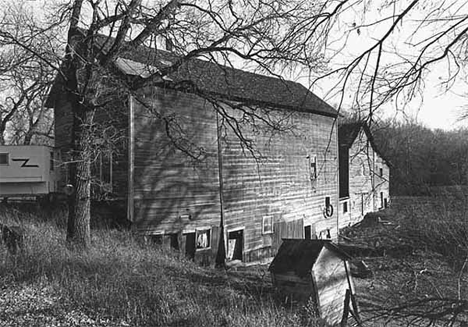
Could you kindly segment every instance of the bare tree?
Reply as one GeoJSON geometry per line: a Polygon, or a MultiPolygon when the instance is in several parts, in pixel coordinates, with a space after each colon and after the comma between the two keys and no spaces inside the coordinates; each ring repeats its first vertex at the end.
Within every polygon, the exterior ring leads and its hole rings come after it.
{"type": "Polygon", "coordinates": [[[324,79],[332,78],[334,87],[330,91],[333,96],[337,96],[340,103],[339,107],[353,107],[366,110],[365,119],[372,121],[380,107],[387,111],[390,106],[401,112],[414,100],[424,103],[424,88],[429,80],[434,80],[447,90],[464,76],[464,65],[467,56],[468,6],[466,2],[453,0],[436,1],[408,0],[393,0],[381,2],[372,2],[359,0],[345,1],[335,18],[336,24],[330,35],[325,57],[331,64],[328,74],[311,77],[312,83],[319,83],[324,79]]]}
{"type": "MultiPolygon", "coordinates": [[[[397,108],[403,108],[407,102],[421,94],[427,76],[437,63],[446,64],[442,82],[449,88],[458,77],[467,52],[468,6],[464,1],[391,0],[380,2],[361,0],[329,0],[317,1],[295,0],[162,0],[156,1],[130,0],[74,0],[56,8],[56,20],[24,37],[2,27],[0,31],[0,44],[17,45],[46,66],[55,69],[64,83],[68,102],[72,104],[73,121],[70,175],[76,190],[70,200],[67,240],[81,248],[88,248],[90,241],[90,216],[91,166],[94,157],[95,127],[94,120],[96,112],[105,107],[109,100],[109,83],[123,95],[134,94],[135,90],[147,85],[158,85],[192,59],[200,58],[224,66],[245,67],[276,76],[307,74],[312,85],[332,78],[335,86],[330,91],[339,96],[338,108],[345,106],[367,109],[366,120],[372,122],[377,110],[393,100],[397,108]],[[123,77],[115,67],[118,58],[145,45],[156,49],[162,40],[170,46],[174,55],[173,59],[144,76],[131,80],[123,77]],[[46,55],[35,48],[32,42],[57,26],[65,27],[68,32],[64,60],[60,66],[46,55]],[[328,71],[323,70],[328,63],[328,71]]],[[[238,119],[222,109],[227,105],[243,112],[244,122],[263,118],[256,113],[252,104],[225,101],[197,90],[197,81],[185,81],[172,86],[178,89],[190,89],[215,104],[214,108],[223,119],[223,123],[242,139],[242,127],[238,119]]],[[[177,137],[180,125],[169,117],[160,116],[178,147],[191,153],[192,145],[177,137]]],[[[444,303],[464,309],[467,303],[450,300],[444,303]]],[[[265,121],[270,127],[278,126],[275,121],[265,121]]],[[[428,301],[415,301],[415,305],[427,305],[428,301]]],[[[247,149],[252,148],[248,140],[243,140],[247,149]]]]}
{"type": "Polygon", "coordinates": [[[55,71],[49,63],[58,62],[57,49],[57,43],[50,32],[44,33],[40,23],[36,21],[32,12],[18,4],[4,8],[3,14],[0,20],[3,36],[8,35],[9,37],[0,39],[0,88],[1,92],[0,105],[0,143],[21,144],[29,144],[33,142],[47,144],[51,143],[53,124],[52,110],[44,106],[50,86],[54,78],[55,71]]]}
{"type": "MultiPolygon", "coordinates": [[[[445,81],[449,85],[458,74],[459,58],[466,56],[467,6],[450,0],[429,4],[424,1],[391,0],[374,6],[363,0],[322,1],[318,2],[274,0],[270,1],[230,1],[214,0],[201,2],[193,0],[146,2],[141,0],[121,1],[76,0],[69,5],[62,6],[57,17],[67,19],[68,33],[65,59],[59,74],[64,79],[69,100],[74,104],[73,156],[70,175],[75,177],[76,194],[71,204],[68,238],[86,247],[89,242],[89,199],[90,159],[88,155],[91,145],[87,127],[92,126],[95,112],[105,102],[106,84],[110,79],[121,81],[122,93],[133,92],[136,88],[157,83],[193,58],[200,58],[228,66],[245,66],[278,76],[290,73],[307,72],[313,82],[333,76],[339,81],[335,90],[341,97],[340,108],[347,93],[352,92],[355,107],[368,106],[368,119],[372,120],[375,111],[393,98],[407,100],[419,94],[425,76],[435,63],[445,61],[455,65],[445,81]],[[130,84],[115,71],[115,61],[127,52],[135,51],[141,45],[157,46],[160,40],[165,40],[177,58],[144,78],[130,84]],[[343,65],[335,65],[326,73],[322,72],[323,65],[340,56],[343,49],[350,45],[352,37],[372,33],[374,38],[343,65]],[[393,37],[401,30],[405,30],[404,39],[393,37]],[[419,33],[429,30],[434,33],[419,33]],[[409,43],[411,51],[406,52],[409,43]],[[353,15],[358,10],[361,15],[353,15]]],[[[9,33],[3,33],[3,39],[14,40],[28,48],[28,43],[9,33]]],[[[231,128],[236,128],[235,122],[220,111],[223,117],[232,123],[231,128]]],[[[176,87],[193,87],[194,81],[176,87]]],[[[44,61],[50,66],[55,66],[48,60],[44,61]]]]}
{"type": "MultiPolygon", "coordinates": [[[[274,1],[247,1],[243,2],[217,1],[200,2],[196,1],[163,1],[146,5],[140,0],[110,2],[76,0],[69,6],[62,7],[60,17],[68,17],[68,35],[64,61],[59,72],[64,81],[67,96],[74,114],[72,136],[73,140],[70,175],[76,190],[70,202],[70,211],[67,239],[85,249],[89,245],[90,237],[89,227],[91,166],[93,149],[92,136],[94,116],[97,110],[105,105],[109,80],[120,81],[121,93],[132,93],[135,89],[160,82],[162,78],[174,72],[190,60],[196,58],[203,58],[222,65],[251,64],[264,72],[278,76],[284,67],[306,66],[310,68],[320,67],[319,48],[330,17],[343,3],[331,4],[329,11],[327,2],[312,5],[306,2],[274,1]],[[157,46],[157,41],[162,39],[171,43],[175,59],[166,66],[144,78],[129,84],[115,69],[116,59],[128,52],[134,51],[143,45],[157,46]]],[[[278,129],[277,124],[257,114],[252,105],[235,102],[225,104],[243,111],[243,117],[254,117],[278,129]]],[[[219,105],[214,107],[224,119],[225,125],[234,130],[242,140],[242,126],[219,105]]],[[[173,87],[193,89],[213,103],[217,103],[221,100],[198,91],[193,80],[173,87]]],[[[17,37],[6,33],[3,38],[16,41],[17,37]]],[[[245,138],[244,143],[248,149],[253,149],[245,138]]]]}

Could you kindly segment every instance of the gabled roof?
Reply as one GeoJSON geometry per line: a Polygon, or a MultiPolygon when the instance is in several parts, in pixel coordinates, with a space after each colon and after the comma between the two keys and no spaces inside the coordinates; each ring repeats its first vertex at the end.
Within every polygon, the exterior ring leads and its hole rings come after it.
{"type": "Polygon", "coordinates": [[[353,123],[348,123],[340,125],[338,129],[338,133],[339,145],[342,146],[349,148],[351,147],[362,128],[366,128],[364,129],[367,130],[369,129],[364,127],[368,125],[362,122],[357,122],[353,123]]]}
{"type": "Polygon", "coordinates": [[[376,145],[374,138],[370,129],[368,125],[364,122],[355,122],[353,123],[348,123],[340,125],[338,129],[338,141],[340,149],[344,148],[348,149],[352,146],[359,134],[362,129],[364,131],[375,153],[377,153],[388,165],[389,163],[387,159],[382,154],[376,145]]]}
{"type": "MultiPolygon", "coordinates": [[[[225,66],[209,61],[198,59],[190,59],[179,67],[176,71],[164,77],[164,80],[174,82],[167,85],[188,82],[203,92],[230,100],[244,102],[248,104],[306,112],[310,112],[333,117],[338,115],[336,110],[307,89],[306,87],[299,83],[270,76],[267,76],[225,66]]],[[[171,66],[179,57],[167,51],[159,50],[145,46],[141,46],[121,54],[115,63],[117,67],[124,74],[142,77],[146,77],[155,72],[171,66]]],[[[100,50],[104,52],[109,49],[113,39],[103,35],[98,35],[96,39],[100,50]]]]}
{"type": "Polygon", "coordinates": [[[325,248],[336,253],[341,258],[346,260],[351,258],[347,254],[340,249],[337,245],[328,240],[291,239],[284,239],[282,244],[279,249],[277,254],[269,267],[269,271],[275,273],[284,273],[290,271],[294,271],[296,275],[302,278],[309,274],[323,248],[325,248]]]}

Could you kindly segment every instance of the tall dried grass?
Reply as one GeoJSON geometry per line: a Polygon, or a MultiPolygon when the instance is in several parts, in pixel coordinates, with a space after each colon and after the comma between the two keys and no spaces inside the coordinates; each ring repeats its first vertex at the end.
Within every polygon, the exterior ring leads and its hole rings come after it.
{"type": "Polygon", "coordinates": [[[435,195],[437,196],[408,198],[401,201],[397,208],[401,217],[401,229],[407,239],[412,239],[416,246],[425,250],[430,250],[442,254],[445,258],[455,270],[460,270],[468,259],[468,198],[459,192],[453,193],[446,193],[435,195]]]}
{"type": "Polygon", "coordinates": [[[48,215],[29,210],[10,208],[0,208],[0,220],[8,224],[20,224],[25,230],[25,246],[21,254],[11,260],[3,247],[0,247],[0,282],[4,288],[11,284],[28,284],[41,283],[47,285],[95,318],[123,322],[132,326],[317,326],[317,321],[308,315],[305,310],[290,310],[278,304],[272,296],[265,293],[261,294],[254,288],[250,288],[239,281],[233,281],[227,273],[200,267],[182,258],[176,253],[143,243],[128,231],[102,230],[93,231],[91,248],[86,252],[75,252],[68,249],[65,240],[63,213],[55,212],[48,215]]]}

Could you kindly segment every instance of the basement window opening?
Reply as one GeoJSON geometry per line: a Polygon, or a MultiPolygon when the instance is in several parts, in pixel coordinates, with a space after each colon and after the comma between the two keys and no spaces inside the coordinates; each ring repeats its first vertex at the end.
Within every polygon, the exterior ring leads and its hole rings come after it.
{"type": "Polygon", "coordinates": [[[331,233],[330,229],[326,229],[322,230],[319,234],[319,239],[331,239],[331,233]]]}
{"type": "Polygon", "coordinates": [[[9,165],[9,153],[0,153],[0,165],[9,165]]]}
{"type": "Polygon", "coordinates": [[[205,229],[207,230],[197,230],[196,233],[196,249],[198,250],[202,249],[206,249],[210,248],[211,244],[211,233],[210,229],[205,229]]]}
{"type": "Polygon", "coordinates": [[[158,245],[162,245],[163,243],[163,234],[157,234],[155,235],[150,235],[148,236],[148,240],[153,244],[158,245]]]}

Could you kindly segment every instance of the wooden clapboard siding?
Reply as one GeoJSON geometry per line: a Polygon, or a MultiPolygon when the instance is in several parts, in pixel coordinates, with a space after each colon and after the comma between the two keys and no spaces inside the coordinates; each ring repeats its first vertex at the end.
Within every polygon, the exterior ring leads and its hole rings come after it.
{"type": "MultiPolygon", "coordinates": [[[[134,102],[134,143],[133,166],[134,221],[138,229],[148,231],[162,230],[166,232],[174,232],[220,225],[219,185],[217,153],[217,134],[215,113],[205,101],[195,95],[158,88],[153,88],[140,95],[152,109],[149,109],[137,101],[134,102]],[[185,137],[197,147],[203,148],[205,153],[199,162],[192,161],[189,156],[175,147],[173,141],[168,137],[163,116],[172,116],[186,133],[185,137]]],[[[193,148],[191,153],[196,153],[197,149],[193,148]]],[[[174,137],[181,136],[173,133],[174,137]]]]}
{"type": "MultiPolygon", "coordinates": [[[[114,138],[111,140],[113,148],[112,151],[112,164],[104,159],[102,169],[107,171],[108,175],[112,171],[112,194],[113,199],[126,200],[126,195],[128,191],[128,150],[127,145],[129,129],[128,128],[128,103],[127,99],[119,99],[117,96],[116,99],[105,106],[96,110],[94,118],[95,123],[101,131],[97,137],[105,138],[109,136],[114,138]]],[[[104,146],[102,156],[108,150],[104,146]]],[[[98,144],[98,139],[94,141],[98,144]]],[[[104,140],[104,142],[109,142],[109,140],[104,140]]],[[[98,178],[97,173],[94,177],[98,178]]]]}
{"type": "Polygon", "coordinates": [[[349,202],[348,209],[350,213],[347,215],[343,215],[340,219],[340,228],[360,221],[366,213],[376,211],[381,209],[380,193],[383,192],[385,200],[389,201],[389,168],[387,164],[373,148],[364,129],[361,129],[358,135],[349,149],[349,202]],[[380,167],[383,171],[383,177],[380,176],[380,167]]]}
{"type": "Polygon", "coordinates": [[[327,323],[333,326],[340,322],[343,314],[344,306],[344,302],[346,291],[349,287],[346,272],[345,264],[342,258],[341,258],[325,247],[324,247],[318,257],[316,262],[312,268],[312,272],[317,290],[318,300],[318,308],[321,317],[325,319],[327,323]]]}
{"type": "Polygon", "coordinates": [[[54,124],[55,146],[59,148],[63,153],[67,152],[70,148],[71,144],[71,135],[73,120],[71,104],[67,102],[65,97],[57,97],[54,104],[54,124]]]}
{"type": "Polygon", "coordinates": [[[390,170],[388,164],[381,158],[379,154],[374,152],[375,158],[375,166],[374,185],[376,196],[374,199],[374,208],[382,209],[385,205],[385,203],[381,203],[381,193],[383,193],[383,200],[387,199],[387,205],[390,200],[390,188],[389,190],[390,170]],[[380,172],[383,172],[381,177],[380,172]],[[382,171],[379,170],[382,169],[382,171]]]}
{"type": "Polygon", "coordinates": [[[68,156],[65,154],[70,150],[71,144],[71,135],[73,120],[71,104],[67,102],[65,97],[56,97],[54,104],[54,137],[55,147],[60,148],[60,155],[62,162],[60,165],[60,179],[58,183],[59,188],[62,190],[69,181],[69,177],[68,166],[63,163],[68,160],[68,156]]]}
{"type": "MultiPolygon", "coordinates": [[[[273,216],[274,222],[300,221],[300,232],[294,231],[282,237],[303,237],[303,225],[316,225],[318,230],[325,229],[332,229],[336,235],[336,213],[332,218],[324,219],[323,210],[326,196],[330,197],[336,211],[338,204],[338,156],[336,136],[336,130],[332,130],[333,118],[311,114],[296,113],[288,113],[293,133],[285,132],[275,135],[268,133],[253,133],[246,129],[245,136],[254,139],[258,152],[262,154],[262,159],[255,159],[247,152],[243,154],[242,146],[233,134],[228,129],[222,153],[224,169],[225,205],[226,227],[233,229],[246,226],[244,251],[248,252],[264,246],[271,246],[271,237],[262,237],[262,216],[273,216]],[[315,156],[317,160],[318,179],[311,181],[308,156],[315,156]]],[[[269,114],[281,115],[285,113],[273,111],[269,114]]]]}

